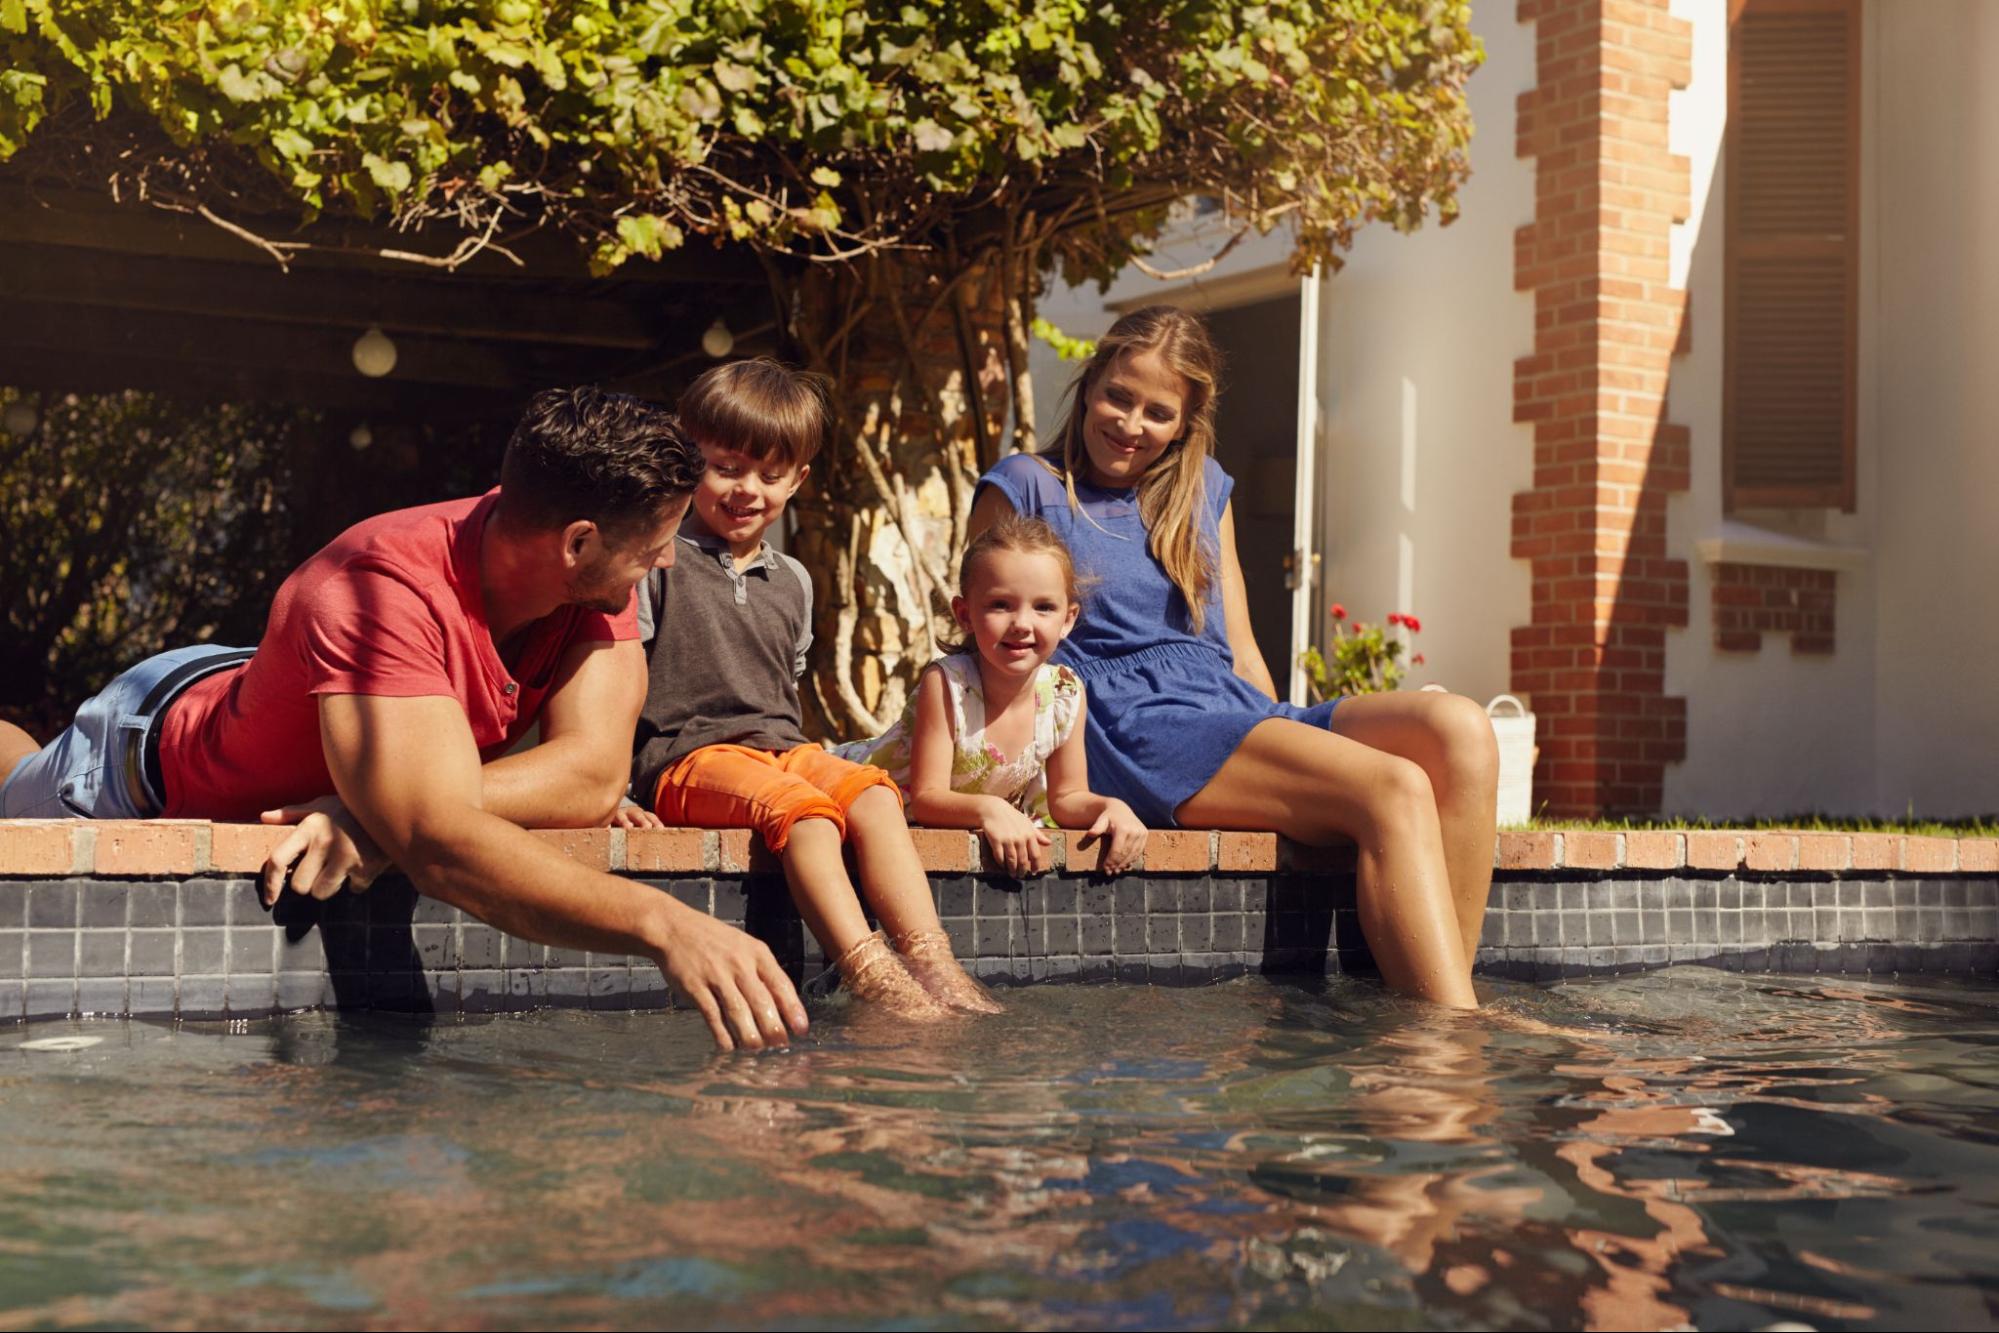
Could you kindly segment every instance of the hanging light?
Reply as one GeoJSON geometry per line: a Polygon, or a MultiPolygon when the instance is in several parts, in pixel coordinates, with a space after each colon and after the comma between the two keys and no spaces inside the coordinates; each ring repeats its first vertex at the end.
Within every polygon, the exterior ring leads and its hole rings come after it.
{"type": "Polygon", "coordinates": [[[735,341],[733,334],[722,318],[718,316],[702,335],[700,342],[703,352],[712,358],[719,359],[727,356],[732,351],[735,341]]]}
{"type": "Polygon", "coordinates": [[[396,345],[378,326],[372,326],[353,344],[352,357],[355,368],[364,376],[378,378],[388,375],[395,367],[398,355],[396,345]]]}
{"type": "Polygon", "coordinates": [[[366,422],[362,422],[353,428],[348,438],[350,446],[355,452],[362,452],[368,449],[373,443],[373,437],[371,429],[366,422]]]}
{"type": "Polygon", "coordinates": [[[0,417],[0,425],[10,435],[16,438],[25,438],[35,431],[39,423],[39,416],[35,405],[25,400],[18,399],[8,404],[0,417]]]}

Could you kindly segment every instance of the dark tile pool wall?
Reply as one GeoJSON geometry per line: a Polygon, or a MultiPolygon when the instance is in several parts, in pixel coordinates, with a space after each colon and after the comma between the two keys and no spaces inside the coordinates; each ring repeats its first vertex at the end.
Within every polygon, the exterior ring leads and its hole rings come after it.
{"type": "MultiPolygon", "coordinates": [[[[656,1008],[669,1004],[664,980],[650,963],[524,943],[415,893],[400,879],[324,903],[288,898],[274,915],[261,907],[253,880],[203,877],[176,882],[60,878],[0,885],[0,1021],[77,1015],[247,1017],[328,1005],[438,1012],[492,1012],[548,1007],[656,1008]]],[[[1482,973],[1531,981],[1695,962],[1751,971],[1993,974],[1999,967],[1999,877],[1761,880],[1732,877],[1581,880],[1503,878],[1495,887],[1477,963],[1482,973]]],[[[1251,972],[1322,973],[1369,970],[1348,876],[1207,873],[1102,881],[1056,874],[1023,883],[964,875],[934,878],[940,913],[961,957],[995,984],[1092,980],[1192,985],[1251,972]]],[[[644,880],[690,905],[751,929],[808,986],[823,986],[825,961],[792,909],[781,878],[751,874],[644,880]]]]}

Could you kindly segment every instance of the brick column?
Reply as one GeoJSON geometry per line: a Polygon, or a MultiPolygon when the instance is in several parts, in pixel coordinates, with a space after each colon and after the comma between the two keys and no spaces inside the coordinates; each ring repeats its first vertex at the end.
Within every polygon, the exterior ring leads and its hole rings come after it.
{"type": "Polygon", "coordinates": [[[1689,163],[1667,150],[1668,94],[1691,78],[1691,26],[1670,16],[1666,0],[1519,0],[1518,19],[1535,25],[1538,84],[1518,100],[1517,152],[1537,163],[1535,216],[1516,236],[1515,288],[1535,294],[1535,351],[1515,364],[1515,419],[1534,425],[1534,483],[1514,498],[1512,554],[1532,564],[1532,620],[1512,633],[1513,690],[1530,696],[1541,726],[1536,805],[1561,815],[1655,810],[1662,801],[1664,765],[1684,757],[1685,701],[1663,691],[1665,629],[1687,624],[1687,565],[1665,550],[1666,497],[1687,487],[1688,433],[1664,419],[1671,362],[1683,334],[1684,292],[1669,286],[1669,231],[1689,210],[1689,163]]]}

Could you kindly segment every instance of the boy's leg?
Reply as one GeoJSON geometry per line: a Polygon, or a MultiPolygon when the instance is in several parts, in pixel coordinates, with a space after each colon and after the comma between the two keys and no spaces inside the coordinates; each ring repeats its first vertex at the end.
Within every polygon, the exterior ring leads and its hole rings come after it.
{"type": "Polygon", "coordinates": [[[839,958],[871,934],[857,894],[847,873],[842,854],[843,833],[840,824],[823,816],[799,819],[790,829],[790,836],[779,856],[796,908],[830,960],[839,958]]]}
{"type": "Polygon", "coordinates": [[[780,758],[786,769],[826,795],[844,815],[847,837],[853,846],[861,891],[890,936],[940,928],[928,876],[910,838],[899,791],[884,769],[850,762],[813,745],[789,751],[780,758]]]}
{"type": "Polygon", "coordinates": [[[840,852],[845,830],[843,812],[827,795],[799,777],[783,771],[777,756],[745,746],[715,745],[697,749],[663,772],[654,798],[654,811],[667,825],[721,828],[747,827],[755,831],[781,861],[798,911],[830,957],[837,957],[870,932],[840,852]]]}
{"type": "Polygon", "coordinates": [[[667,769],[655,794],[655,812],[667,824],[702,827],[748,827],[756,830],[783,865],[795,907],[856,997],[880,1002],[885,1009],[909,1018],[934,1019],[947,1014],[908,974],[868,924],[841,855],[846,828],[843,812],[830,796],[801,777],[783,770],[780,757],[746,747],[721,745],[700,748],[667,769]]]}
{"type": "Polygon", "coordinates": [[[911,839],[899,791],[883,770],[847,761],[815,747],[802,747],[783,756],[788,770],[810,778],[843,807],[863,894],[909,969],[932,994],[953,1007],[973,1012],[996,1013],[1004,1009],[958,963],[936,912],[928,875],[911,839]]]}

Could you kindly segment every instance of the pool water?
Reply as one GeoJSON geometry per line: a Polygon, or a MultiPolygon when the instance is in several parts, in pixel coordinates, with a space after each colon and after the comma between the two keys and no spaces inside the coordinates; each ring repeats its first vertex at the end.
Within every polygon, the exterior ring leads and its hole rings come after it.
{"type": "Polygon", "coordinates": [[[890,1326],[1103,1328],[1180,1326],[1737,1328],[1992,1327],[1999,1314],[1999,985],[1748,976],[1687,968],[1547,988],[1494,986],[1484,1015],[1442,1015],[1355,981],[1297,984],[1251,979],[1200,989],[1047,987],[1009,992],[1007,1016],[906,1035],[838,1001],[815,1007],[812,1037],[783,1055],[721,1058],[688,1015],[557,1012],[474,1021],[316,1015],[235,1025],[41,1024],[0,1035],[0,1327],[890,1326]],[[80,1051],[24,1049],[61,1035],[102,1038],[80,1051]]]}

